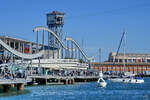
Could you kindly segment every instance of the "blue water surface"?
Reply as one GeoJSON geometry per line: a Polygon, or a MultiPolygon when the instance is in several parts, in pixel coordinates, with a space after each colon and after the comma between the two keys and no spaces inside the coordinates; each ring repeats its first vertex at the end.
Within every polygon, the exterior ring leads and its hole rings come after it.
{"type": "Polygon", "coordinates": [[[25,89],[30,91],[30,93],[22,95],[5,97],[1,97],[0,100],[150,100],[150,78],[145,78],[145,83],[143,84],[133,84],[117,83],[113,83],[109,81],[107,81],[107,87],[105,88],[101,88],[96,86],[96,82],[82,83],[77,83],[73,85],[54,85],[42,86],[38,86],[26,87],[25,89]]]}

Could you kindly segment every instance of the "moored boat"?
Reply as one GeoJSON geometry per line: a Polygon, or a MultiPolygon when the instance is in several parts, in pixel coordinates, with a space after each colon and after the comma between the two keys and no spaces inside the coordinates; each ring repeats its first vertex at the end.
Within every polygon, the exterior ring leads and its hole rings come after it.
{"type": "Polygon", "coordinates": [[[99,78],[97,82],[97,86],[102,87],[106,87],[107,84],[103,78],[99,78]]]}
{"type": "Polygon", "coordinates": [[[103,73],[101,71],[99,74],[100,77],[97,82],[97,86],[102,87],[106,87],[107,84],[103,78],[103,73]]]}
{"type": "Polygon", "coordinates": [[[144,79],[140,77],[135,77],[137,78],[131,78],[129,81],[129,83],[144,83],[144,79]]]}
{"type": "Polygon", "coordinates": [[[127,83],[144,83],[144,79],[140,77],[134,77],[136,78],[132,77],[122,77],[118,78],[108,79],[113,82],[127,83]]]}

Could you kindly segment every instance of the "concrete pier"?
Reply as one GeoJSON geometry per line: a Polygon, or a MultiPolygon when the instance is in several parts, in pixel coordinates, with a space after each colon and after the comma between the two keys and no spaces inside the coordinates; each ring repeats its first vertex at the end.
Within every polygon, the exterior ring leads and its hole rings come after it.
{"type": "Polygon", "coordinates": [[[37,83],[39,85],[56,84],[57,85],[63,84],[67,85],[71,84],[75,84],[75,82],[84,82],[97,81],[98,77],[99,76],[56,76],[46,75],[40,76],[36,75],[38,76],[30,76],[31,79],[32,77],[32,81],[33,83],[31,84],[37,83]]]}
{"type": "MultiPolygon", "coordinates": [[[[38,76],[30,76],[28,77],[32,80],[30,81],[29,82],[28,80],[27,85],[35,85],[33,84],[40,85],[71,85],[76,83],[74,82],[84,82],[97,81],[98,77],[99,76],[54,76],[46,75],[40,76],[36,75],[38,76]]],[[[12,80],[8,79],[1,79],[0,82],[1,87],[2,85],[3,91],[4,92],[9,92],[10,90],[10,88],[14,88],[16,87],[18,91],[24,90],[24,83],[27,81],[24,79],[16,79],[12,80]]]]}
{"type": "Polygon", "coordinates": [[[38,83],[38,85],[44,85],[56,83],[54,84],[59,85],[63,83],[64,84],[68,85],[69,84],[73,84],[74,82],[74,78],[72,77],[56,76],[45,75],[43,76],[30,76],[31,79],[32,77],[32,82],[35,82],[31,84],[38,83]],[[72,81],[73,79],[73,83],[72,81]]]}
{"type": "Polygon", "coordinates": [[[5,93],[10,91],[10,88],[15,88],[16,85],[18,91],[19,90],[24,90],[24,87],[25,79],[17,79],[13,80],[9,79],[1,79],[0,82],[0,84],[3,88],[3,92],[5,92],[5,93]]]}

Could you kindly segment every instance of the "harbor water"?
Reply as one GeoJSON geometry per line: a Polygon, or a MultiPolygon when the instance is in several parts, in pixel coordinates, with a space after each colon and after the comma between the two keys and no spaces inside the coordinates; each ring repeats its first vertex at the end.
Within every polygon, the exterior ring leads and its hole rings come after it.
{"type": "Polygon", "coordinates": [[[96,82],[82,83],[77,83],[73,85],[54,85],[40,86],[36,86],[26,87],[25,89],[31,92],[24,94],[20,95],[10,96],[0,97],[0,100],[150,100],[150,78],[145,78],[145,83],[141,84],[133,84],[117,83],[113,83],[107,80],[107,87],[105,88],[101,88],[96,86],[96,82]]]}

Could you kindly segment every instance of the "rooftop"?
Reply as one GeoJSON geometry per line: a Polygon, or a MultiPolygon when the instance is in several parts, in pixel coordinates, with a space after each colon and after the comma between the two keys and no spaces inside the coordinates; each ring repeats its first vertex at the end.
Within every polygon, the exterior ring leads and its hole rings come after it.
{"type": "Polygon", "coordinates": [[[55,15],[63,15],[65,14],[57,11],[54,11],[46,14],[55,15]]]}
{"type": "Polygon", "coordinates": [[[32,43],[31,42],[26,40],[20,39],[14,37],[8,36],[0,36],[1,39],[9,39],[19,41],[28,43],[32,43]]]}
{"type": "MultiPolygon", "coordinates": [[[[150,53],[125,53],[125,56],[150,56],[150,53]]],[[[115,52],[111,52],[110,55],[111,56],[115,56],[117,54],[115,52]]],[[[124,53],[118,53],[118,56],[124,56],[124,53]]]]}

